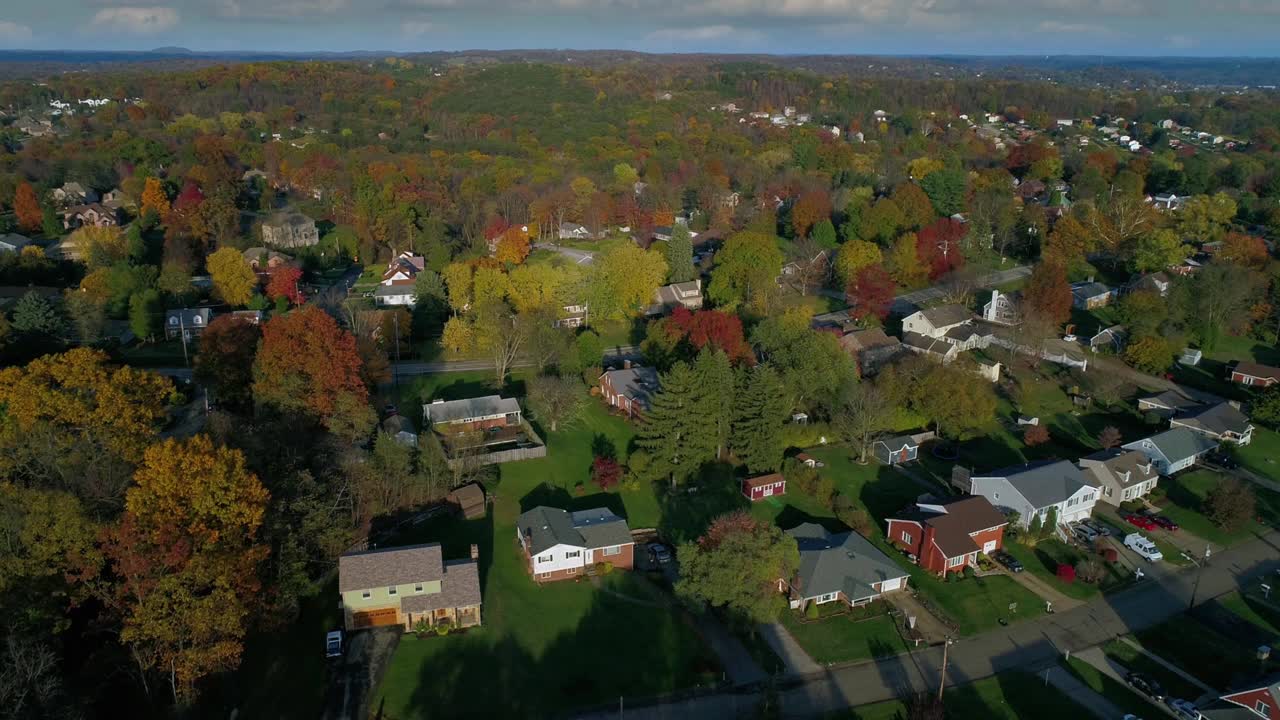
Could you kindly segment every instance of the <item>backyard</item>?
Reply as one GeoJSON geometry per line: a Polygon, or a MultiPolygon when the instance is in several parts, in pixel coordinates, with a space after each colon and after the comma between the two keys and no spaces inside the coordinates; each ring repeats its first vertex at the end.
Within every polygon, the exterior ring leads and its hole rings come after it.
{"type": "MultiPolygon", "coordinates": [[[[1221,474],[1213,470],[1199,469],[1170,478],[1162,478],[1160,482],[1165,490],[1165,500],[1157,502],[1162,514],[1171,519],[1187,531],[1210,542],[1224,546],[1229,546],[1250,538],[1261,528],[1256,521],[1251,521],[1232,531],[1225,531],[1205,515],[1204,505],[1207,495],[1224,479],[1221,474]]],[[[1251,486],[1257,498],[1258,516],[1273,523],[1280,514],[1280,495],[1256,486],[1251,486]]]]}
{"type": "MultiPolygon", "coordinates": [[[[1270,429],[1255,426],[1250,444],[1236,449],[1233,454],[1242,467],[1273,481],[1280,482],[1280,434],[1270,429]]],[[[1280,516],[1280,506],[1269,509],[1273,516],[1280,516]]]]}

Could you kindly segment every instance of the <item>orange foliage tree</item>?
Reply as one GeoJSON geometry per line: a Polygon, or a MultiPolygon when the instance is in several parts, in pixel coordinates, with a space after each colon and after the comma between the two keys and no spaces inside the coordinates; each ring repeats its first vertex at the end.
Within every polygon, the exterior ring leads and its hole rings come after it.
{"type": "Polygon", "coordinates": [[[283,297],[293,304],[298,305],[302,303],[304,298],[299,288],[298,283],[303,273],[299,268],[289,265],[282,265],[270,271],[269,278],[266,289],[267,296],[273,300],[283,297]]]}
{"type": "Polygon", "coordinates": [[[30,183],[24,181],[18,184],[15,193],[13,208],[19,227],[26,232],[35,232],[41,229],[43,222],[43,212],[37,196],[34,189],[30,183]]]}
{"type": "Polygon", "coordinates": [[[367,404],[367,391],[360,374],[361,364],[354,336],[339,327],[332,317],[316,306],[307,306],[297,311],[275,317],[263,327],[263,338],[253,368],[253,396],[258,405],[309,416],[331,426],[337,412],[354,401],[360,404],[367,404]]]}
{"type": "Polygon", "coordinates": [[[495,253],[495,258],[501,263],[522,264],[531,251],[529,233],[518,225],[505,229],[498,242],[495,253]]]}
{"type": "Polygon", "coordinates": [[[170,209],[170,204],[166,193],[160,179],[153,177],[147,177],[141,199],[142,211],[154,210],[160,218],[166,217],[170,209]]]}

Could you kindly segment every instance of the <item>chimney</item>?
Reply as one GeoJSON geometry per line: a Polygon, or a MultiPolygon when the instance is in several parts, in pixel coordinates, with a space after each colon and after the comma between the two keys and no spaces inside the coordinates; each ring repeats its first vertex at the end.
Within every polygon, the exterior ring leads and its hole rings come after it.
{"type": "Polygon", "coordinates": [[[624,359],[624,361],[623,365],[624,369],[632,369],[632,361],[629,359],[624,359]]]}
{"type": "Polygon", "coordinates": [[[477,544],[471,544],[470,547],[470,556],[473,561],[479,561],[479,549],[477,544]]]}

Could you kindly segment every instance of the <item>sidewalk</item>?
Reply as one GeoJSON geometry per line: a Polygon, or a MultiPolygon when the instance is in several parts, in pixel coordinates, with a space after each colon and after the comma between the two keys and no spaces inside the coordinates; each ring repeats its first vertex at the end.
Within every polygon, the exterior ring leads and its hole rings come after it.
{"type": "Polygon", "coordinates": [[[903,613],[904,617],[900,622],[906,624],[906,617],[916,617],[916,628],[921,634],[925,643],[931,645],[945,642],[946,638],[956,634],[952,629],[920,603],[909,591],[886,594],[883,599],[903,613]]]}
{"type": "Polygon", "coordinates": [[[762,623],[757,626],[758,631],[784,665],[788,675],[806,675],[822,671],[822,666],[815,662],[782,624],[776,623],[762,623]]]}
{"type": "MultiPolygon", "coordinates": [[[[1076,652],[1074,656],[1092,666],[1105,675],[1120,683],[1128,685],[1125,679],[1128,669],[1106,656],[1099,646],[1076,652]]],[[[1161,703],[1153,701],[1141,693],[1135,690],[1133,694],[1146,700],[1154,707],[1158,708],[1165,714],[1173,717],[1177,717],[1168,707],[1161,703]]]]}
{"type": "Polygon", "coordinates": [[[1086,604],[1083,601],[1069,597],[1030,572],[1025,570],[1021,573],[1005,572],[1005,574],[1021,585],[1042,598],[1052,603],[1055,612],[1064,612],[1086,604]]]}

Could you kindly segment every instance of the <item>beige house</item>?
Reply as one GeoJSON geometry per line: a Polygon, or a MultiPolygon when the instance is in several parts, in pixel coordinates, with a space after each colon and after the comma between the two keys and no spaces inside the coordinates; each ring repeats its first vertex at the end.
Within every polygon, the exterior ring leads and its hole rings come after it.
{"type": "Polygon", "coordinates": [[[473,544],[469,560],[444,561],[440,543],[346,553],[339,558],[339,589],[346,628],[350,630],[399,625],[407,632],[421,622],[431,626],[447,624],[457,629],[481,624],[481,596],[478,565],[478,548],[473,544]]]}

